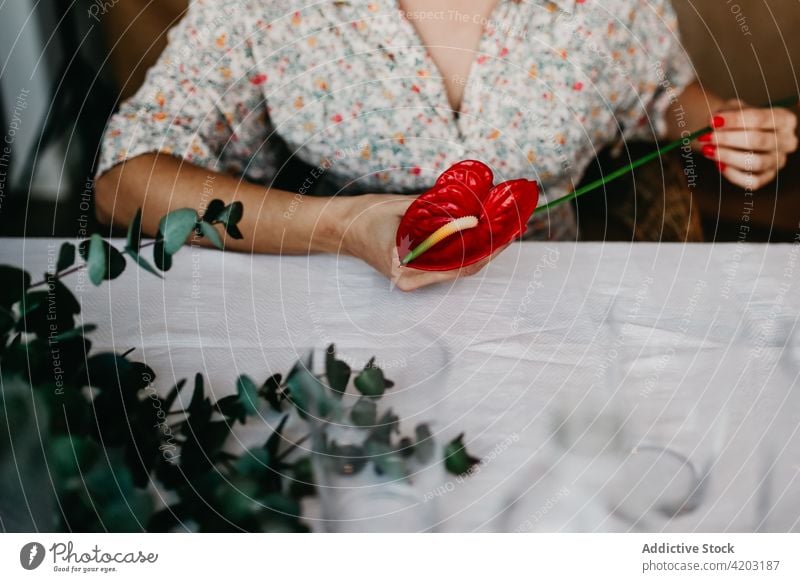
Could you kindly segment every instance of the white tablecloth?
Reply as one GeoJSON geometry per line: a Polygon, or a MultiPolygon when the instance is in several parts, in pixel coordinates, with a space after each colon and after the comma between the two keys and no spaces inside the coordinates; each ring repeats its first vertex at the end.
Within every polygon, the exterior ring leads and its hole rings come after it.
{"type": "MultiPolygon", "coordinates": [[[[685,531],[800,531],[800,338],[797,322],[800,309],[798,245],[746,245],[515,244],[476,277],[404,294],[355,259],[332,256],[291,257],[257,256],[184,248],[163,281],[130,265],[120,279],[94,289],[81,273],[68,279],[82,303],[85,322],[100,325],[92,337],[96,349],[128,350],[155,369],[162,389],[201,370],[218,396],[233,392],[235,378],[244,372],[261,381],[275,372],[285,372],[305,351],[335,343],[342,357],[357,366],[374,354],[396,385],[386,398],[410,428],[428,420],[441,443],[464,431],[469,450],[485,462],[469,479],[451,479],[426,494],[435,530],[639,529],[685,531]],[[670,520],[651,512],[646,521],[633,522],[601,516],[608,476],[600,457],[633,442],[663,453],[662,458],[690,459],[696,472],[708,475],[683,513],[670,520]]],[[[3,239],[0,261],[41,273],[58,249],[53,241],[3,239]]],[[[642,481],[650,489],[659,482],[670,495],[686,487],[685,467],[663,481],[663,471],[642,481]]],[[[265,434],[264,420],[249,421],[241,441],[259,443],[265,434]]]]}

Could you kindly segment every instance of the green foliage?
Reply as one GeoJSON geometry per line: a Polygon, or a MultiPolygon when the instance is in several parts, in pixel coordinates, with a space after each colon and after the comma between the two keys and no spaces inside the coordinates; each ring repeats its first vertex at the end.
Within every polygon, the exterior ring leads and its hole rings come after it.
{"type": "Polygon", "coordinates": [[[104,280],[109,280],[117,278],[125,269],[126,263],[122,254],[114,247],[95,233],[87,240],[82,242],[79,246],[79,253],[86,263],[90,281],[96,286],[100,285],[104,280]]]}
{"type": "Polygon", "coordinates": [[[351,420],[356,426],[365,427],[371,427],[375,425],[377,421],[377,405],[374,400],[366,397],[361,397],[353,407],[350,413],[351,420]]]}
{"type": "Polygon", "coordinates": [[[343,361],[336,359],[335,345],[331,344],[326,351],[326,358],[325,362],[326,376],[330,386],[337,394],[343,394],[347,387],[351,374],[351,369],[349,365],[343,361]]]}
{"type": "Polygon", "coordinates": [[[198,216],[195,210],[186,208],[173,211],[163,217],[159,224],[158,230],[160,238],[163,238],[164,249],[165,253],[172,255],[176,253],[184,244],[189,236],[194,230],[198,220],[198,216]]]}
{"type": "Polygon", "coordinates": [[[330,392],[319,377],[313,373],[313,353],[309,352],[305,359],[297,363],[288,375],[286,383],[289,397],[301,418],[318,420],[327,418],[337,407],[338,403],[331,397],[330,392]]]}
{"type": "Polygon", "coordinates": [[[72,243],[64,242],[60,248],[56,269],[57,271],[61,271],[65,270],[73,265],[75,261],[76,249],[72,243]]]}
{"type": "Polygon", "coordinates": [[[237,226],[243,215],[243,204],[240,202],[234,202],[227,206],[219,200],[213,200],[207,208],[202,220],[207,223],[212,225],[219,224],[223,225],[228,235],[235,239],[242,239],[243,237],[237,226]]]}
{"type": "Polygon", "coordinates": [[[365,396],[380,398],[387,388],[391,388],[394,384],[385,378],[382,370],[374,365],[374,358],[372,358],[361,372],[356,377],[354,381],[354,385],[359,392],[365,396]]]}
{"type": "MultiPolygon", "coordinates": [[[[82,306],[60,278],[84,267],[95,286],[122,275],[128,257],[148,272],[168,271],[173,257],[193,233],[222,249],[224,241],[214,225],[222,225],[228,237],[242,238],[236,224],[242,219],[243,205],[212,200],[201,219],[194,210],[179,209],[162,218],[156,240],[142,244],[142,211],[131,221],[122,253],[96,233],[76,246],[65,242],[58,251],[57,270],[36,284],[25,270],[0,264],[0,416],[7,425],[0,427],[0,471],[12,479],[0,479],[0,523],[9,531],[221,531],[306,532],[299,500],[316,492],[316,476],[310,454],[299,444],[331,424],[349,422],[364,435],[363,445],[343,444],[323,439],[320,451],[329,461],[326,465],[347,476],[371,467],[382,478],[401,479],[410,474],[408,462],[430,463],[436,447],[427,425],[416,426],[415,440],[401,435],[399,419],[390,409],[379,414],[378,400],[392,385],[372,358],[352,380],[360,396],[349,409],[345,407],[352,369],[338,358],[332,344],[325,353],[324,373],[316,373],[311,352],[285,376],[274,374],[261,382],[243,374],[236,380],[235,393],[214,400],[208,395],[203,376],[197,373],[190,389],[183,379],[161,395],[154,370],[124,354],[91,351],[91,325],[75,326],[82,306]],[[281,415],[261,446],[234,455],[232,428],[261,413],[265,420],[281,415]],[[156,481],[170,504],[157,510],[152,487],[156,481]],[[141,250],[153,245],[155,267],[142,257],[141,250]],[[85,263],[75,266],[77,253],[85,263]],[[306,434],[295,441],[297,430],[306,434]]],[[[447,467],[461,468],[473,461],[462,447],[448,446],[447,467]]]]}
{"type": "Polygon", "coordinates": [[[237,381],[238,403],[241,407],[245,415],[254,415],[258,414],[258,390],[256,386],[249,377],[242,375],[237,381]]]}
{"type": "Polygon", "coordinates": [[[466,474],[475,466],[480,463],[480,459],[472,457],[467,451],[463,441],[464,434],[461,434],[450,442],[445,449],[445,466],[448,472],[457,475],[462,475],[466,474]]]}
{"type": "Polygon", "coordinates": [[[142,212],[139,208],[136,214],[129,226],[126,239],[125,253],[130,257],[142,268],[148,272],[161,277],[149,262],[140,255],[141,239],[141,226],[142,212]]]}

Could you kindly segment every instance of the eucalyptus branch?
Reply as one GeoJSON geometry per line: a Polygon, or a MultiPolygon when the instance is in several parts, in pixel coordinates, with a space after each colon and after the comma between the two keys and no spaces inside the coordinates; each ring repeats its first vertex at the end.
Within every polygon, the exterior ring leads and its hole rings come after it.
{"type": "Polygon", "coordinates": [[[276,462],[281,462],[293,452],[310,438],[311,434],[309,433],[299,439],[295,442],[290,444],[288,448],[284,452],[277,456],[276,462]]]}

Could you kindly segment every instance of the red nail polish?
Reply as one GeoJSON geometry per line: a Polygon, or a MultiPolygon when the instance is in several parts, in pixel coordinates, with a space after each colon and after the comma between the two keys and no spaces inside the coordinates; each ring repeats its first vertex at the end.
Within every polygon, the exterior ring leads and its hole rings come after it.
{"type": "Polygon", "coordinates": [[[716,165],[720,173],[724,173],[727,167],[728,166],[724,163],[722,162],[717,162],[716,165]]]}
{"type": "Polygon", "coordinates": [[[698,141],[701,142],[706,143],[711,142],[712,138],[712,134],[710,133],[709,133],[701,135],[698,139],[698,141]]]}
{"type": "Polygon", "coordinates": [[[705,145],[702,149],[702,154],[707,157],[713,157],[716,153],[717,148],[713,145],[705,145]]]}
{"type": "Polygon", "coordinates": [[[715,128],[720,128],[724,126],[725,125],[725,121],[724,117],[718,115],[714,115],[712,119],[712,126],[715,128]]]}

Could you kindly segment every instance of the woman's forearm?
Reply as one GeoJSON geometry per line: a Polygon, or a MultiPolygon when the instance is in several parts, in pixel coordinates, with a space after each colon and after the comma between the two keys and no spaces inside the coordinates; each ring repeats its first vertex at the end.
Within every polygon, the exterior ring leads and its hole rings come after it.
{"type": "Polygon", "coordinates": [[[244,206],[244,215],[238,226],[244,237],[243,241],[226,238],[226,248],[241,251],[290,254],[316,252],[337,252],[340,248],[351,205],[349,198],[304,196],[286,191],[265,188],[222,174],[203,169],[168,155],[148,154],[136,157],[116,166],[97,180],[95,187],[97,215],[102,222],[124,227],[132,219],[138,208],[142,207],[142,228],[145,235],[155,236],[161,218],[170,211],[186,207],[197,209],[201,214],[212,199],[219,199],[226,203],[241,201],[244,206]]]}
{"type": "Polygon", "coordinates": [[[679,138],[685,134],[709,125],[712,115],[725,103],[724,99],[709,91],[704,91],[698,81],[696,81],[691,84],[678,96],[665,113],[667,128],[666,139],[671,140],[679,138]]]}

